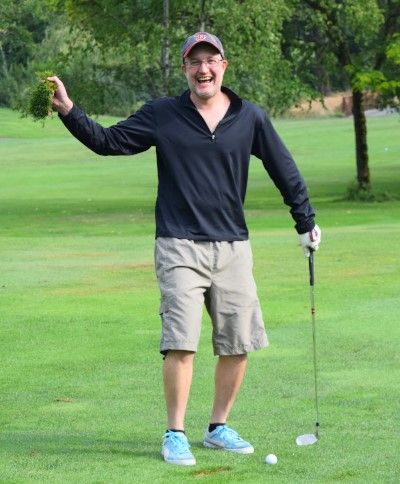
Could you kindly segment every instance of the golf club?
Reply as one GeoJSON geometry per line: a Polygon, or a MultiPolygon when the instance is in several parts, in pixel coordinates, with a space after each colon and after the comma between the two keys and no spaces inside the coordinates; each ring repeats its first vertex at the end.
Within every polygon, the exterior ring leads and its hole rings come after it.
{"type": "Polygon", "coordinates": [[[310,254],[308,259],[309,265],[310,289],[311,310],[312,322],[313,351],[314,378],[315,396],[316,418],[316,428],[314,434],[305,434],[301,435],[296,438],[296,444],[300,446],[311,445],[317,442],[319,438],[319,426],[320,428],[319,417],[318,392],[317,389],[317,367],[316,344],[315,310],[314,291],[314,251],[310,248],[310,254]]]}

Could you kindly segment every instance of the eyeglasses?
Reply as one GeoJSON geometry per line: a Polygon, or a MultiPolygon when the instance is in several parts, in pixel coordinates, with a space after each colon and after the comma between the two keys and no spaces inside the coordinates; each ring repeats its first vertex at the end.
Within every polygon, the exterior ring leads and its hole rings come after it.
{"type": "Polygon", "coordinates": [[[210,68],[216,67],[216,66],[225,59],[221,59],[209,58],[204,60],[194,59],[187,60],[185,63],[191,70],[195,70],[197,69],[204,63],[210,68]]]}

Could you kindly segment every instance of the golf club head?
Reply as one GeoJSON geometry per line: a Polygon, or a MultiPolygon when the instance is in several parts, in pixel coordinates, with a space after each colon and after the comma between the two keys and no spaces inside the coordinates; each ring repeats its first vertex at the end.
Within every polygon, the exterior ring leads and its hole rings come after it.
{"type": "Polygon", "coordinates": [[[296,443],[298,446],[302,446],[311,445],[317,442],[319,440],[318,439],[315,434],[305,434],[298,436],[296,439],[296,443]]]}

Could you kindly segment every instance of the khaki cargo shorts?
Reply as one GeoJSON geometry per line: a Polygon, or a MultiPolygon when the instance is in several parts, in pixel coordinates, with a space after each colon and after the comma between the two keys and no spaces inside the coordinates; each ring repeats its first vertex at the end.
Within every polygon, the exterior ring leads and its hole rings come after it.
{"type": "Polygon", "coordinates": [[[162,323],[162,333],[160,347],[160,352],[165,355],[168,350],[182,350],[196,352],[200,336],[203,307],[205,303],[213,325],[212,340],[215,355],[233,355],[242,354],[269,346],[252,272],[253,260],[249,241],[213,242],[160,237],[156,239],[155,254],[155,266],[161,294],[160,312],[162,323]]]}

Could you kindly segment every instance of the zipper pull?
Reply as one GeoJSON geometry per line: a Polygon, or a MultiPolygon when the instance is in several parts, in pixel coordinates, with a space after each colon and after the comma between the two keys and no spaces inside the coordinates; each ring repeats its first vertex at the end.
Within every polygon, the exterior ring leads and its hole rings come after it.
{"type": "Polygon", "coordinates": [[[215,134],[213,133],[211,137],[211,140],[214,141],[215,139],[215,134]]]}

